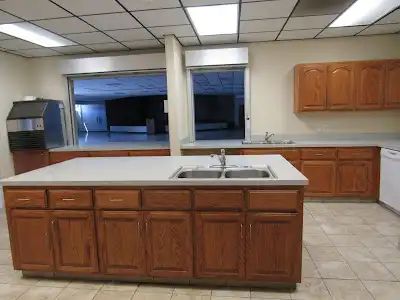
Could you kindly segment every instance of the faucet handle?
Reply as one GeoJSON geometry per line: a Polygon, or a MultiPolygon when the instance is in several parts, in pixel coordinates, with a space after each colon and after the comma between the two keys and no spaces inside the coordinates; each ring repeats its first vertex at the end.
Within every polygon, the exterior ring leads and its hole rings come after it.
{"type": "Polygon", "coordinates": [[[221,155],[225,155],[225,149],[221,149],[220,153],[221,151],[221,155]]]}

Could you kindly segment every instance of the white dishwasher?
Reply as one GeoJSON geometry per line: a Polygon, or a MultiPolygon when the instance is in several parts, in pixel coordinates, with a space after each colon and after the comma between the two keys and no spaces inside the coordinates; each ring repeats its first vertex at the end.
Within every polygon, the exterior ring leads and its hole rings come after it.
{"type": "Polygon", "coordinates": [[[380,186],[380,193],[379,200],[393,210],[400,214],[400,151],[397,151],[385,148],[381,148],[381,163],[380,186]]]}

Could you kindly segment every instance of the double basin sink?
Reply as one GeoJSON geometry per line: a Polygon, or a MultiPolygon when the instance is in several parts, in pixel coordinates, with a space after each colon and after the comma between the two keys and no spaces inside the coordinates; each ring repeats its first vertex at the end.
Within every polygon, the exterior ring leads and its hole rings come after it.
{"type": "Polygon", "coordinates": [[[177,170],[171,177],[173,179],[239,179],[276,179],[275,175],[269,166],[258,167],[246,166],[227,166],[223,168],[219,166],[211,166],[207,167],[201,166],[196,166],[194,167],[182,167],[177,170]]]}

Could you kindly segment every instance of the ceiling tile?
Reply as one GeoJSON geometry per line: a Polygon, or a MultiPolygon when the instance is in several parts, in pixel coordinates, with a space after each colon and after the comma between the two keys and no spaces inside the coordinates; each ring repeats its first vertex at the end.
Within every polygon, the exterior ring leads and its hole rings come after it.
{"type": "Polygon", "coordinates": [[[352,26],[350,27],[346,27],[328,28],[326,29],[317,36],[317,38],[337,37],[346,36],[352,36],[356,34],[365,28],[367,27],[365,26],[352,26]]]}
{"type": "Polygon", "coordinates": [[[0,40],[2,40],[15,39],[15,37],[10,36],[6,34],[0,33],[0,40]]]}
{"type": "Polygon", "coordinates": [[[125,6],[125,8],[129,10],[129,11],[142,10],[156,9],[180,7],[180,5],[179,0],[133,0],[135,1],[129,0],[119,0],[121,4],[125,6]]]}
{"type": "Polygon", "coordinates": [[[258,2],[242,3],[241,16],[241,20],[260,19],[273,18],[288,17],[296,4],[297,0],[276,0],[274,1],[266,1],[258,2]]]}
{"type": "Polygon", "coordinates": [[[284,30],[289,30],[310,29],[314,29],[318,28],[320,29],[324,28],[335,19],[337,15],[325,15],[323,16],[318,16],[298,17],[294,17],[290,18],[285,26],[284,30]]]}
{"type": "Polygon", "coordinates": [[[178,38],[182,45],[185,46],[190,46],[199,45],[199,41],[198,41],[197,37],[181,37],[179,38],[178,38]]]}
{"type": "Polygon", "coordinates": [[[5,1],[0,1],[0,9],[17,16],[26,20],[33,20],[71,16],[72,15],[61,8],[47,0],[34,0],[36,1],[28,0],[7,0],[5,1]]]}
{"type": "Polygon", "coordinates": [[[235,34],[229,34],[225,35],[219,35],[203,36],[199,36],[201,43],[206,44],[215,44],[232,43],[236,43],[237,41],[237,35],[235,34]]]}
{"type": "Polygon", "coordinates": [[[106,33],[110,36],[119,41],[129,41],[142,40],[151,39],[155,38],[145,29],[143,28],[139,28],[137,29],[118,30],[112,31],[107,31],[106,33]]]}
{"type": "Polygon", "coordinates": [[[38,49],[22,50],[18,50],[19,53],[25,54],[32,57],[38,57],[49,56],[53,56],[62,55],[62,54],[53,50],[46,48],[41,48],[43,49],[38,49]]]}
{"type": "Polygon", "coordinates": [[[210,5],[229,4],[239,3],[239,0],[182,0],[183,5],[186,6],[195,6],[210,5]]]}
{"type": "Polygon", "coordinates": [[[397,10],[387,16],[376,23],[378,24],[383,24],[396,23],[400,23],[400,9],[397,9],[397,10]]]}
{"type": "Polygon", "coordinates": [[[278,38],[278,40],[283,40],[302,39],[311,39],[315,37],[321,30],[322,29],[308,29],[304,30],[300,30],[286,31],[282,31],[278,38]]]}
{"type": "Polygon", "coordinates": [[[253,42],[268,41],[275,40],[277,36],[279,33],[279,31],[274,31],[276,32],[264,32],[250,33],[240,34],[239,42],[253,42]]]}
{"type": "Polygon", "coordinates": [[[113,42],[115,41],[106,35],[100,32],[92,32],[88,33],[79,33],[63,35],[67,38],[78,43],[83,44],[87,44],[104,43],[113,42]]]}
{"type": "Polygon", "coordinates": [[[374,25],[369,27],[363,31],[358,34],[359,35],[366,35],[385,34],[395,33],[399,31],[400,31],[400,23],[398,24],[394,24],[378,25],[374,25]]]}
{"type": "Polygon", "coordinates": [[[139,20],[144,26],[149,27],[160,26],[177,25],[190,24],[182,8],[174,8],[172,9],[155,10],[143,11],[137,11],[133,13],[139,20]]]}
{"type": "Polygon", "coordinates": [[[22,20],[7,13],[2,11],[0,11],[0,24],[4,24],[16,22],[22,21],[22,20]]]}
{"type": "Polygon", "coordinates": [[[69,11],[76,15],[84,15],[97,14],[108,13],[121,12],[125,11],[116,1],[112,0],[53,0],[53,1],[69,11]]]}
{"type": "Polygon", "coordinates": [[[2,47],[6,49],[15,50],[19,50],[24,49],[22,50],[29,49],[33,49],[42,48],[42,47],[36,44],[31,43],[23,40],[17,39],[14,39],[10,40],[4,40],[0,41],[0,47],[2,47]]]}
{"type": "Polygon", "coordinates": [[[153,34],[160,38],[164,36],[169,34],[173,34],[177,37],[188,37],[195,36],[195,33],[191,25],[179,25],[177,26],[156,27],[147,28],[153,33],[153,34]]]}
{"type": "Polygon", "coordinates": [[[132,49],[141,49],[150,48],[154,48],[165,47],[156,40],[155,39],[151,40],[135,41],[122,43],[132,49]]]}
{"type": "Polygon", "coordinates": [[[293,17],[302,16],[316,16],[320,15],[339,14],[345,11],[355,0],[300,0],[294,11],[292,15],[293,17]]]}
{"type": "Polygon", "coordinates": [[[90,49],[83,46],[78,45],[74,46],[70,46],[51,48],[59,52],[66,54],[74,54],[89,53],[93,53],[94,51],[90,49]]]}
{"type": "Polygon", "coordinates": [[[92,49],[100,52],[105,51],[120,51],[129,50],[129,49],[119,43],[107,43],[103,44],[93,44],[89,46],[87,46],[91,48],[92,49]]]}
{"type": "Polygon", "coordinates": [[[94,26],[98,29],[103,31],[108,30],[113,30],[133,28],[138,28],[143,27],[128,13],[117,13],[113,14],[107,14],[87,16],[83,16],[82,19],[94,26]]]}
{"type": "Polygon", "coordinates": [[[56,33],[59,34],[77,33],[88,32],[96,31],[96,29],[75,17],[69,17],[67,18],[54,19],[46,20],[34,21],[33,23],[39,26],[56,33]]]}
{"type": "Polygon", "coordinates": [[[261,32],[268,31],[280,31],[282,28],[286,20],[286,18],[280,18],[276,19],[265,19],[261,20],[245,21],[241,21],[240,24],[240,32],[243,33],[261,32]]]}

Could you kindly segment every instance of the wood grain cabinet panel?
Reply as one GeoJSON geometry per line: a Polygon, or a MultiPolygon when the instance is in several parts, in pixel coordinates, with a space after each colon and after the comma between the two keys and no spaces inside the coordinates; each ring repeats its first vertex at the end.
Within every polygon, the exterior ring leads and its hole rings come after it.
{"type": "Polygon", "coordinates": [[[302,243],[301,231],[297,230],[301,225],[301,215],[294,214],[248,213],[246,217],[246,232],[247,236],[246,259],[246,279],[259,281],[282,282],[300,282],[301,278],[301,266],[297,261],[301,261],[302,243]]]}
{"type": "Polygon", "coordinates": [[[201,278],[241,279],[245,278],[245,237],[244,235],[245,217],[244,213],[231,213],[227,212],[223,213],[201,212],[195,213],[195,235],[196,255],[195,259],[196,273],[196,277],[201,278]]]}
{"type": "Polygon", "coordinates": [[[191,278],[193,275],[193,251],[192,228],[192,222],[191,213],[187,212],[145,212],[147,251],[147,256],[148,276],[168,278],[191,278]]]}
{"type": "Polygon", "coordinates": [[[354,109],[354,64],[350,62],[346,63],[328,63],[327,80],[327,103],[328,109],[333,110],[350,110],[354,109]]]}
{"type": "Polygon", "coordinates": [[[140,190],[95,190],[95,207],[98,209],[107,209],[111,210],[122,209],[140,209],[140,190]]]}
{"type": "Polygon", "coordinates": [[[315,196],[319,197],[328,196],[335,196],[336,168],[336,161],[303,161],[301,171],[304,175],[309,181],[309,185],[305,187],[305,196],[315,196]]]}
{"type": "Polygon", "coordinates": [[[49,152],[40,150],[22,150],[18,151],[15,151],[12,153],[15,173],[16,175],[34,170],[45,167],[49,165],[49,152]]]}
{"type": "Polygon", "coordinates": [[[50,152],[50,164],[54,164],[69,160],[76,158],[83,157],[89,157],[89,153],[85,151],[71,151],[67,152],[50,152]]]}
{"type": "Polygon", "coordinates": [[[187,210],[191,208],[191,194],[189,190],[144,190],[142,199],[143,203],[143,208],[153,210],[187,210]]]}
{"type": "Polygon", "coordinates": [[[242,190],[194,190],[194,203],[196,209],[201,210],[219,210],[223,209],[236,210],[242,210],[244,207],[244,194],[242,190]]]}
{"type": "Polygon", "coordinates": [[[295,75],[296,79],[295,88],[295,108],[296,112],[313,111],[322,111],[327,109],[327,96],[326,92],[327,76],[327,64],[308,64],[306,65],[300,65],[296,66],[295,75]]]}
{"type": "Polygon", "coordinates": [[[49,204],[50,208],[55,209],[88,209],[93,207],[92,194],[92,190],[75,190],[71,189],[71,190],[58,189],[56,190],[48,190],[49,200],[49,204]]]}
{"type": "Polygon", "coordinates": [[[364,110],[371,109],[379,109],[383,107],[384,94],[385,82],[385,67],[384,62],[380,61],[368,61],[364,62],[355,62],[355,82],[356,104],[356,109],[360,109],[364,110]]]}
{"type": "Polygon", "coordinates": [[[94,223],[94,212],[90,211],[53,211],[51,214],[52,222],[53,242],[55,257],[55,267],[57,271],[68,273],[95,273],[99,271],[98,265],[97,244],[94,223]]]}
{"type": "Polygon", "coordinates": [[[108,274],[123,275],[146,276],[146,259],[144,231],[143,212],[137,212],[103,211],[97,213],[97,223],[99,242],[100,258],[102,271],[108,274]]]}
{"type": "Polygon", "coordinates": [[[253,210],[275,212],[296,212],[301,209],[301,201],[299,201],[299,192],[296,190],[274,190],[270,191],[262,190],[248,190],[248,209],[253,210]]]}
{"type": "Polygon", "coordinates": [[[347,148],[339,148],[338,152],[338,156],[339,160],[366,160],[373,159],[375,154],[374,148],[356,148],[351,147],[347,148]]]}
{"type": "Polygon", "coordinates": [[[307,148],[301,149],[301,159],[304,160],[335,160],[337,151],[336,148],[324,148],[320,147],[322,148],[307,148]]]}
{"type": "Polygon", "coordinates": [[[386,71],[385,90],[386,94],[385,95],[384,108],[400,108],[400,60],[391,60],[386,63],[386,71]]]}
{"type": "Polygon", "coordinates": [[[114,150],[110,151],[90,151],[89,154],[90,157],[120,157],[129,156],[129,151],[119,150],[114,150]]]}
{"type": "Polygon", "coordinates": [[[170,149],[153,149],[151,150],[135,150],[129,151],[129,156],[169,156],[170,154],[170,149]]]}
{"type": "Polygon", "coordinates": [[[14,208],[46,208],[46,190],[42,189],[27,190],[23,189],[11,189],[9,190],[5,190],[4,197],[7,207],[14,208]]]}
{"type": "Polygon", "coordinates": [[[14,265],[15,269],[33,271],[54,271],[53,251],[50,234],[50,213],[42,210],[29,210],[15,209],[11,211],[11,219],[12,219],[10,227],[11,243],[14,265]]]}
{"type": "Polygon", "coordinates": [[[345,161],[339,162],[337,182],[337,192],[339,196],[373,196],[374,187],[373,182],[373,161],[345,161]]]}

